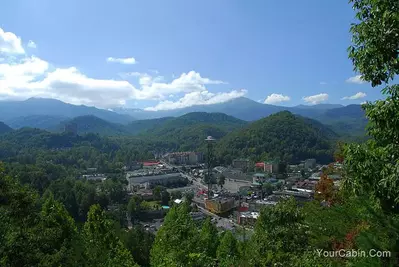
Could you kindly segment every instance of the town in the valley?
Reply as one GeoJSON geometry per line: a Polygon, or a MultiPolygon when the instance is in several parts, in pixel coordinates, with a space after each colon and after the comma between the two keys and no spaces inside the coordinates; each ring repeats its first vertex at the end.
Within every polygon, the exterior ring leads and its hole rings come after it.
{"type": "MultiPolygon", "coordinates": [[[[341,179],[341,163],[333,162],[327,165],[321,165],[314,159],[307,159],[295,165],[276,160],[261,162],[254,162],[245,158],[234,159],[229,166],[214,166],[212,161],[207,161],[207,153],[188,151],[186,152],[175,152],[158,155],[155,160],[135,161],[128,166],[123,167],[127,182],[127,191],[130,197],[136,196],[140,203],[139,222],[148,231],[156,232],[162,225],[163,219],[172,205],[179,205],[183,202],[189,201],[192,208],[191,216],[195,220],[204,220],[208,215],[220,230],[243,231],[253,229],[261,209],[267,206],[275,205],[281,200],[294,197],[299,204],[313,200],[315,195],[315,188],[323,173],[328,170],[328,178],[333,180],[334,187],[338,187],[341,179]],[[165,200],[164,191],[167,196],[165,200]]],[[[90,169],[91,174],[87,174],[83,177],[89,180],[104,181],[107,177],[103,174],[96,173],[96,169],[90,169]]],[[[132,227],[131,217],[127,215],[126,217],[128,228],[132,227]]]]}

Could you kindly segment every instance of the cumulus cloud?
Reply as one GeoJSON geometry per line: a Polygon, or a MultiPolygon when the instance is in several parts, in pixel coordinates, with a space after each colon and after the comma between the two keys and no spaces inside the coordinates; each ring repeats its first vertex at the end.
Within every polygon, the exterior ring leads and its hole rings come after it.
{"type": "Polygon", "coordinates": [[[144,110],[154,111],[161,110],[166,110],[182,108],[197,105],[207,105],[226,102],[235,98],[243,96],[247,93],[248,90],[242,89],[240,90],[233,90],[229,92],[212,93],[206,90],[202,91],[198,91],[192,92],[186,94],[181,98],[175,102],[167,100],[166,101],[162,101],[153,107],[148,107],[144,110]]]}
{"type": "Polygon", "coordinates": [[[107,107],[124,104],[126,99],[134,98],[134,96],[139,91],[126,81],[106,80],[89,78],[78,71],[75,67],[54,69],[56,70],[48,73],[49,64],[45,61],[35,57],[24,59],[18,64],[0,64],[0,98],[5,99],[24,99],[32,96],[55,98],[73,104],[84,104],[92,106],[107,107]]]}
{"type": "Polygon", "coordinates": [[[346,80],[347,83],[351,83],[360,84],[366,83],[366,81],[364,81],[361,75],[358,75],[351,77],[346,80]]]}
{"type": "Polygon", "coordinates": [[[359,92],[354,95],[350,96],[346,96],[341,99],[343,100],[354,100],[366,97],[367,96],[366,93],[362,92],[359,92]]]}
{"type": "Polygon", "coordinates": [[[33,56],[34,57],[25,58],[21,59],[18,63],[4,63],[0,64],[0,95],[7,96],[22,96],[31,87],[31,83],[35,81],[39,77],[45,74],[49,67],[49,64],[45,61],[33,56]]]}
{"type": "MultiPolygon", "coordinates": [[[[125,73],[121,80],[105,79],[98,77],[88,77],[77,68],[72,66],[68,68],[57,68],[48,62],[35,56],[30,57],[24,54],[20,39],[15,34],[2,31],[0,44],[1,52],[14,53],[22,53],[17,57],[12,54],[7,54],[6,60],[0,61],[0,99],[18,99],[22,100],[31,97],[41,97],[54,98],[71,104],[82,104],[104,108],[110,108],[126,104],[126,100],[160,100],[159,104],[152,108],[153,110],[160,109],[170,109],[199,104],[212,104],[227,101],[233,98],[242,96],[246,94],[246,90],[235,90],[228,92],[211,93],[208,89],[208,85],[214,85],[227,84],[223,81],[207,78],[194,71],[190,71],[168,81],[162,76],[156,74],[157,72],[148,70],[156,76],[143,72],[137,72],[125,73]],[[128,80],[133,78],[137,80],[137,87],[128,80]],[[175,102],[169,101],[172,96],[180,99],[175,102]]],[[[136,62],[133,58],[121,59],[112,58],[107,61],[130,63],[136,62]]]]}
{"type": "Polygon", "coordinates": [[[0,29],[0,53],[19,54],[24,54],[25,52],[22,46],[21,38],[15,35],[14,33],[10,32],[5,32],[1,27],[0,29]]]}
{"type": "Polygon", "coordinates": [[[274,93],[270,95],[264,100],[265,105],[266,104],[273,104],[288,101],[290,101],[290,97],[289,96],[285,96],[281,94],[278,94],[274,93]]]}
{"type": "Polygon", "coordinates": [[[144,99],[161,100],[165,99],[168,95],[173,94],[196,92],[202,92],[207,90],[206,85],[212,85],[225,84],[227,83],[219,80],[214,80],[207,78],[202,77],[200,74],[194,71],[189,71],[191,72],[181,74],[180,77],[174,79],[168,83],[163,81],[165,77],[159,76],[153,77],[146,73],[140,73],[139,78],[139,83],[141,87],[140,92],[137,97],[139,99],[144,99]]]}
{"type": "Polygon", "coordinates": [[[120,58],[108,57],[106,61],[109,62],[115,63],[128,64],[135,64],[137,63],[136,59],[132,57],[126,58],[120,58]]]}
{"type": "Polygon", "coordinates": [[[29,48],[33,48],[33,49],[37,48],[37,46],[35,42],[31,40],[30,39],[27,45],[29,48]]]}
{"type": "Polygon", "coordinates": [[[303,98],[304,101],[311,104],[318,104],[327,100],[328,100],[329,95],[325,93],[320,93],[320,94],[304,97],[303,98]]]}

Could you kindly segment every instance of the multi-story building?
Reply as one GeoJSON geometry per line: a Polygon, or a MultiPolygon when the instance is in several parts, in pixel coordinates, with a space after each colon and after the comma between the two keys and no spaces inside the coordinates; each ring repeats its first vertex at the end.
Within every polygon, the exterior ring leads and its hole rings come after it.
{"type": "Polygon", "coordinates": [[[192,165],[200,163],[204,162],[203,161],[203,153],[201,152],[175,152],[173,153],[168,153],[165,157],[168,162],[168,163],[172,164],[183,165],[192,165]]]}
{"type": "Polygon", "coordinates": [[[166,186],[171,183],[177,183],[185,180],[184,176],[183,178],[180,173],[171,173],[169,174],[154,175],[142,176],[130,176],[128,179],[129,185],[128,187],[130,191],[134,191],[134,189],[149,189],[154,187],[158,185],[166,186]]]}
{"type": "Polygon", "coordinates": [[[213,213],[219,214],[224,213],[231,210],[235,207],[235,202],[234,198],[217,198],[213,199],[206,199],[205,201],[205,205],[206,209],[213,213]]]}
{"type": "Polygon", "coordinates": [[[273,173],[273,174],[278,172],[279,168],[279,166],[278,162],[274,161],[269,161],[271,162],[259,162],[255,164],[255,167],[258,169],[262,169],[264,172],[273,173]]]}
{"type": "Polygon", "coordinates": [[[250,161],[247,159],[236,159],[232,161],[232,167],[236,169],[248,169],[250,165],[250,161]]]}

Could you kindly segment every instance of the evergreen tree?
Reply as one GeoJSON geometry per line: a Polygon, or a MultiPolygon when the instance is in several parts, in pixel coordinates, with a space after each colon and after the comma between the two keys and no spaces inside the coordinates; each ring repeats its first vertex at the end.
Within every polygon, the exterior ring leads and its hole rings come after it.
{"type": "Polygon", "coordinates": [[[198,243],[199,239],[199,234],[189,213],[189,205],[185,202],[180,205],[172,207],[165,218],[164,224],[157,233],[154,244],[151,251],[151,266],[157,267],[162,266],[188,266],[190,259],[189,255],[192,253],[199,253],[198,243]]]}
{"type": "Polygon", "coordinates": [[[90,209],[87,222],[84,225],[83,233],[85,245],[85,257],[87,266],[102,266],[106,267],[117,266],[128,267],[133,266],[137,266],[134,261],[129,251],[125,247],[114,231],[112,221],[107,219],[104,212],[101,209],[99,205],[93,205],[90,209]]]}

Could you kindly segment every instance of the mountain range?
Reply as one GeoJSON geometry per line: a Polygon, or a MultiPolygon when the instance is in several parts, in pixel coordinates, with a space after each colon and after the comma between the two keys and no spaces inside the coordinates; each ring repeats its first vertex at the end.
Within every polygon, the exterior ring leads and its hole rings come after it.
{"type": "MultiPolygon", "coordinates": [[[[122,136],[122,138],[112,138],[126,143],[132,142],[141,143],[138,148],[153,152],[184,151],[206,151],[206,137],[210,135],[216,138],[216,154],[218,162],[230,164],[233,158],[246,157],[255,160],[265,160],[273,158],[278,158],[290,162],[297,162],[304,159],[314,157],[320,162],[329,162],[332,158],[332,153],[335,143],[340,136],[329,127],[315,120],[285,111],[281,111],[251,123],[222,113],[215,113],[195,112],[186,114],[177,118],[173,117],[140,121],[135,121],[127,125],[112,123],[91,115],[77,117],[66,121],[59,125],[59,132],[63,129],[63,124],[76,123],[81,134],[96,133],[103,135],[122,136]]],[[[53,133],[35,128],[24,128],[16,130],[12,130],[3,125],[7,132],[0,137],[8,149],[13,147],[12,142],[29,147],[72,147],[76,141],[91,135],[73,135],[66,133],[53,133]]]]}
{"type": "MultiPolygon", "coordinates": [[[[111,126],[117,131],[109,131],[110,133],[127,134],[137,134],[143,129],[150,129],[157,125],[174,117],[178,117],[189,113],[198,112],[223,113],[244,121],[255,121],[281,111],[290,111],[291,113],[318,120],[332,127],[337,133],[344,134],[352,133],[357,135],[364,133],[364,128],[367,122],[362,109],[360,105],[353,105],[343,106],[339,104],[320,104],[311,106],[301,105],[293,107],[286,107],[273,105],[263,104],[244,97],[240,97],[227,102],[209,105],[198,105],[185,108],[170,110],[151,111],[139,109],[128,109],[118,108],[111,110],[107,110],[81,105],[79,106],[65,103],[61,101],[52,99],[33,98],[23,101],[0,101],[0,120],[13,128],[31,127],[49,130],[59,129],[60,125],[68,120],[72,120],[77,117],[86,116],[93,116],[104,121],[103,123],[119,124],[111,126]],[[121,130],[120,124],[128,125],[129,130],[121,130]]],[[[82,125],[82,120],[76,123],[82,125]]]]}

